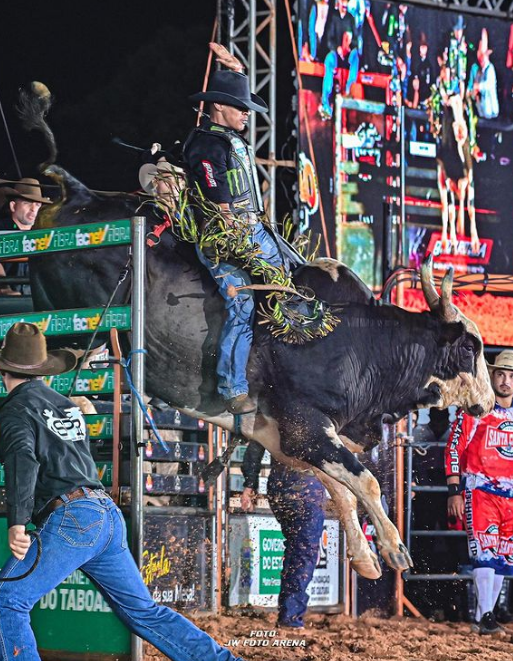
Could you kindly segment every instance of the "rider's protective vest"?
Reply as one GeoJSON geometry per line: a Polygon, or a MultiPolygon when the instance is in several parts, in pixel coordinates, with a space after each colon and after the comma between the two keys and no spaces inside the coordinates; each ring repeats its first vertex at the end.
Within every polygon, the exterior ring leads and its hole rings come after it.
{"type": "Polygon", "coordinates": [[[242,216],[246,213],[263,214],[264,208],[258,178],[253,148],[235,131],[216,124],[211,124],[206,129],[200,126],[193,130],[185,145],[184,152],[193,141],[196,134],[206,134],[220,138],[229,144],[227,171],[227,177],[231,198],[228,202],[233,213],[238,216],[242,216]]]}

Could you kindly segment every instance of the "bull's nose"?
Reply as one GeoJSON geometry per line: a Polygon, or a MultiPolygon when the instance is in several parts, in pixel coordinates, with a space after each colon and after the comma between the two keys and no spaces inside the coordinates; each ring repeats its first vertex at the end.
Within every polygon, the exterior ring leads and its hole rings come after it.
{"type": "Polygon", "coordinates": [[[469,406],[468,413],[473,416],[476,417],[482,416],[484,412],[484,408],[479,404],[477,404],[470,407],[469,406]]]}

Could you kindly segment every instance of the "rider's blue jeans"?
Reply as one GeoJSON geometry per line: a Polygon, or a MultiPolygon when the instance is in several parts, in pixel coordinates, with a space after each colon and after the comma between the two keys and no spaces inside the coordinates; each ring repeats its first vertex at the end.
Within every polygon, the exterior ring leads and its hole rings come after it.
{"type": "MultiPolygon", "coordinates": [[[[228,296],[227,290],[230,285],[239,286],[250,284],[250,278],[242,269],[233,264],[220,262],[217,266],[197,248],[199,259],[208,269],[218,285],[219,290],[225,301],[226,317],[219,343],[217,365],[218,391],[225,400],[248,392],[248,383],[246,375],[246,369],[252,344],[253,332],[254,298],[250,290],[239,292],[235,298],[228,296]]],[[[262,259],[274,266],[281,266],[283,262],[280,252],[274,239],[267,231],[262,223],[258,222],[251,227],[250,239],[253,244],[259,243],[262,259]]]]}
{"type": "Polygon", "coordinates": [[[33,565],[36,554],[36,544],[34,540],[24,560],[9,559],[0,572],[0,660],[5,661],[35,661],[40,659],[35,638],[30,626],[30,611],[39,599],[53,589],[78,568],[94,581],[116,614],[130,630],[149,642],[174,661],[236,661],[230,651],[220,646],[208,635],[182,616],[165,606],[158,606],[151,598],[127,545],[126,528],[122,514],[111,499],[100,490],[58,507],[39,528],[42,545],[42,555],[36,568],[27,578],[14,582],[1,582],[2,577],[20,575],[33,565]]]}

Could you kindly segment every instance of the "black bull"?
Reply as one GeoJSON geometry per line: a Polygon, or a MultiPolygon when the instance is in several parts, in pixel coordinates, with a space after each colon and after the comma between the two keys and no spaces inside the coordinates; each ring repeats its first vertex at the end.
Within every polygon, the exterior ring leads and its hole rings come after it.
{"type": "MultiPolygon", "coordinates": [[[[301,346],[282,343],[257,326],[248,372],[251,394],[258,402],[258,413],[243,416],[242,430],[246,437],[262,443],[278,460],[295,467],[313,469],[331,493],[347,535],[352,566],[363,576],[376,579],[382,572],[360,528],[355,505],[358,499],[375,523],[379,548],[386,562],[395,569],[405,569],[412,563],[397,531],[381,507],[379,484],[352,453],[374,446],[380,440],[383,415],[394,421],[417,407],[459,404],[474,415],[489,411],[494,402],[478,329],[451,304],[451,278],[446,277],[440,298],[430,282],[430,267],[424,267],[423,286],[430,312],[413,313],[377,302],[364,284],[347,268],[333,260],[323,259],[314,266],[302,266],[295,279],[312,287],[319,297],[333,305],[342,322],[326,337],[301,346]]],[[[222,409],[215,393],[215,353],[223,318],[223,303],[210,276],[196,259],[192,245],[176,242],[168,232],[157,247],[147,251],[146,294],[147,394],[156,395],[180,410],[232,430],[234,418],[222,409]]],[[[50,254],[31,260],[30,268],[33,299],[37,310],[94,306],[108,301],[127,256],[126,247],[50,254]]],[[[63,187],[63,203],[43,209],[38,226],[67,225],[132,216],[139,202],[134,196],[94,194],[55,165],[50,169],[63,187]]],[[[127,290],[119,292],[117,303],[126,300],[127,290]]]]}

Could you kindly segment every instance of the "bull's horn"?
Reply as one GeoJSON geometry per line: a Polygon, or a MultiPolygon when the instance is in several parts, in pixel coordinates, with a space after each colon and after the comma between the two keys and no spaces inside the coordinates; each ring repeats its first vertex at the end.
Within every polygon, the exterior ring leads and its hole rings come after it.
{"type": "Polygon", "coordinates": [[[420,272],[422,289],[427,303],[431,311],[438,311],[440,299],[433,283],[432,276],[432,255],[430,254],[422,263],[420,272]]]}
{"type": "Polygon", "coordinates": [[[458,316],[457,310],[452,301],[453,274],[453,270],[451,266],[447,271],[442,281],[441,286],[440,312],[442,317],[445,321],[452,322],[457,320],[458,316]]]}

